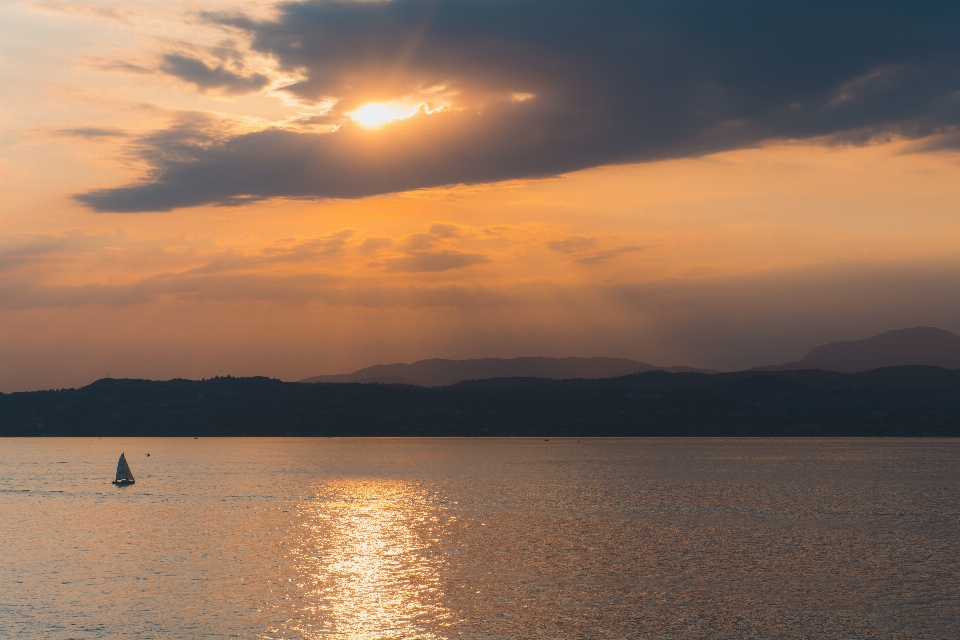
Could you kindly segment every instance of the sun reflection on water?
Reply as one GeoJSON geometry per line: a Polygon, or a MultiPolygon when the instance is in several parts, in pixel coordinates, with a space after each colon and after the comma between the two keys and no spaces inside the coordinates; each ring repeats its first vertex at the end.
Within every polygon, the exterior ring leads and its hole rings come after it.
{"type": "Polygon", "coordinates": [[[303,501],[298,507],[299,539],[293,553],[297,576],[291,576],[301,594],[302,610],[296,621],[290,620],[288,629],[308,638],[412,638],[425,639],[438,638],[435,630],[445,627],[451,615],[442,602],[442,587],[439,569],[443,557],[429,545],[439,536],[439,507],[426,491],[409,484],[380,480],[362,481],[351,480],[316,486],[316,499],[303,501]]]}

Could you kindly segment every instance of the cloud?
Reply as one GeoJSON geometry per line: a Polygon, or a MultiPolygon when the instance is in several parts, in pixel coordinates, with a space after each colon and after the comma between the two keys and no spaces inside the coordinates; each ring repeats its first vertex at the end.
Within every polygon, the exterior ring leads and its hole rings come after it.
{"type": "Polygon", "coordinates": [[[404,240],[402,248],[406,251],[419,251],[428,249],[434,246],[439,241],[433,234],[425,233],[414,233],[408,235],[404,240]]]}
{"type": "Polygon", "coordinates": [[[482,254],[462,251],[450,248],[451,241],[461,236],[463,230],[461,226],[450,223],[435,222],[430,225],[427,233],[420,232],[407,235],[404,239],[399,248],[405,255],[388,260],[385,265],[389,271],[402,272],[441,272],[491,262],[489,258],[482,254]],[[448,246],[438,249],[437,245],[448,246]]]}
{"type": "MultiPolygon", "coordinates": [[[[238,135],[195,151],[186,159],[160,161],[144,182],[81,194],[77,199],[98,211],[152,211],[261,198],[351,198],[431,187],[550,176],[600,165],[693,156],[777,140],[835,136],[837,141],[861,143],[891,135],[919,139],[953,130],[960,124],[960,4],[929,0],[904,3],[857,0],[753,0],[664,2],[656,0],[541,0],[436,2],[432,0],[394,0],[390,2],[294,2],[280,5],[275,18],[261,21],[241,16],[207,16],[249,35],[254,53],[273,59],[280,73],[301,79],[282,89],[302,103],[335,105],[325,118],[342,125],[331,134],[273,130],[238,135]],[[367,102],[405,99],[446,107],[367,130],[349,120],[348,112],[367,102]]],[[[265,76],[247,76],[182,55],[169,54],[163,70],[202,87],[242,93],[266,86],[265,76]]]]}
{"type": "Polygon", "coordinates": [[[240,94],[251,93],[261,90],[269,83],[269,78],[263,74],[255,73],[246,76],[228,69],[222,65],[211,67],[200,59],[180,54],[165,54],[160,68],[163,72],[195,85],[202,90],[218,89],[228,94],[240,94]]]}
{"type": "Polygon", "coordinates": [[[933,151],[960,151],[960,130],[954,129],[937,136],[933,136],[924,140],[908,145],[904,152],[913,153],[919,153],[933,151]]]}
{"type": "Polygon", "coordinates": [[[393,245],[393,240],[388,237],[381,237],[371,236],[364,239],[359,246],[359,249],[363,251],[375,251],[383,248],[387,248],[393,245]]]}
{"type": "Polygon", "coordinates": [[[637,245],[626,245],[607,250],[598,252],[578,258],[576,261],[578,264],[589,265],[597,265],[624,254],[639,251],[644,247],[637,245]]]}
{"type": "Polygon", "coordinates": [[[126,131],[115,129],[96,127],[75,127],[73,128],[66,128],[54,130],[54,134],[65,137],[76,137],[90,139],[118,137],[125,137],[129,135],[126,131]]]}
{"type": "Polygon", "coordinates": [[[448,238],[458,237],[460,234],[460,228],[458,225],[450,223],[434,222],[429,228],[429,232],[437,237],[448,238]]]}
{"type": "Polygon", "coordinates": [[[34,234],[8,235],[0,237],[0,246],[4,247],[0,255],[0,272],[7,271],[46,262],[57,263],[79,254],[97,254],[102,255],[111,247],[134,244],[122,229],[111,233],[100,233],[77,229],[58,234],[34,234]]]}
{"type": "Polygon", "coordinates": [[[404,250],[411,251],[428,249],[432,247],[442,240],[447,240],[460,237],[462,229],[459,225],[449,223],[435,222],[431,224],[426,233],[420,232],[410,234],[404,238],[403,246],[404,250]]]}
{"type": "Polygon", "coordinates": [[[111,7],[104,6],[100,3],[86,2],[76,2],[53,0],[42,0],[34,3],[34,6],[47,10],[72,15],[99,18],[118,21],[126,25],[130,25],[131,21],[128,15],[125,15],[111,7]]]}
{"type": "Polygon", "coordinates": [[[155,73],[155,70],[145,66],[133,64],[129,62],[120,60],[108,61],[95,64],[95,68],[101,71],[125,73],[130,73],[140,75],[151,75],[155,73]]]}
{"type": "Polygon", "coordinates": [[[408,255],[391,260],[388,264],[390,270],[406,272],[440,272],[490,262],[489,258],[481,254],[462,252],[454,250],[440,250],[438,251],[412,251],[408,255]]]}
{"type": "Polygon", "coordinates": [[[610,249],[583,254],[597,245],[597,239],[592,237],[576,236],[571,236],[564,239],[546,242],[546,246],[551,250],[558,253],[581,255],[574,262],[584,265],[598,265],[624,254],[639,251],[645,248],[639,245],[624,245],[610,249]]]}
{"type": "Polygon", "coordinates": [[[250,269],[264,265],[273,264],[302,262],[335,256],[343,253],[346,248],[346,240],[355,234],[354,229],[345,229],[331,234],[299,241],[280,241],[257,252],[247,254],[236,250],[226,250],[204,265],[190,270],[186,273],[194,274],[212,273],[250,269]]]}
{"type": "Polygon", "coordinates": [[[342,253],[346,247],[346,241],[355,234],[355,230],[347,228],[328,235],[310,239],[295,244],[289,248],[269,248],[263,252],[268,257],[280,256],[286,259],[293,258],[299,260],[317,257],[328,257],[342,253]]]}
{"type": "Polygon", "coordinates": [[[596,245],[597,241],[594,237],[573,236],[561,240],[549,241],[546,244],[549,249],[555,252],[562,253],[573,253],[583,251],[591,248],[596,245]]]}
{"type": "MultiPolygon", "coordinates": [[[[274,265],[305,263],[339,256],[347,251],[347,242],[356,232],[348,228],[326,235],[307,238],[278,240],[272,244],[246,251],[236,247],[223,248],[216,243],[215,238],[192,238],[188,240],[181,236],[153,239],[138,239],[130,237],[122,229],[112,232],[74,230],[61,234],[27,234],[0,236],[0,271],[11,285],[20,281],[25,288],[42,286],[39,281],[46,276],[62,277],[71,271],[71,266],[82,262],[88,269],[92,264],[104,265],[113,270],[120,263],[129,276],[141,267],[154,271],[143,282],[206,274],[234,272],[249,274],[259,269],[264,270],[274,265]],[[189,241],[190,249],[185,253],[182,246],[189,241]],[[188,264],[202,264],[183,269],[184,261],[188,264]],[[55,270],[42,269],[46,265],[55,265],[55,270]]],[[[78,288],[67,288],[73,292],[115,290],[96,283],[87,283],[78,288]]]]}

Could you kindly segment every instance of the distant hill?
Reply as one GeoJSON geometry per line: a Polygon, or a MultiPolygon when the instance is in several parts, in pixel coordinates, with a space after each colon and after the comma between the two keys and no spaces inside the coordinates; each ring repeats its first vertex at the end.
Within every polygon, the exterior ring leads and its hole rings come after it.
{"type": "Polygon", "coordinates": [[[407,384],[428,387],[447,386],[464,381],[511,377],[558,379],[599,379],[652,371],[716,373],[710,370],[681,367],[660,367],[627,359],[598,357],[586,358],[576,357],[560,358],[534,357],[520,357],[511,359],[493,358],[464,360],[434,359],[423,360],[408,364],[402,363],[370,366],[353,373],[310,377],[300,381],[308,383],[332,382],[347,383],[407,384]]]}
{"type": "Polygon", "coordinates": [[[814,348],[801,361],[756,368],[765,371],[808,369],[818,369],[848,373],[853,373],[891,366],[925,365],[960,370],[960,336],[941,329],[930,327],[917,327],[906,329],[889,331],[865,340],[834,342],[814,348]]]}
{"type": "Polygon", "coordinates": [[[0,436],[321,436],[925,436],[960,437],[960,371],[929,367],[892,367],[854,374],[823,371],[744,372],[707,374],[653,371],[605,379],[494,378],[435,388],[389,384],[302,384],[262,378],[225,378],[161,381],[102,379],[84,388],[0,394],[0,436]]]}

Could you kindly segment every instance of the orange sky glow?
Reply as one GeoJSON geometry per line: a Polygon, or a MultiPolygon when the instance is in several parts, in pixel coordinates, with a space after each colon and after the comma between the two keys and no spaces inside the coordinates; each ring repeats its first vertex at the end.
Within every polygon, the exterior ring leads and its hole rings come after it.
{"type": "MultiPolygon", "coordinates": [[[[376,96],[361,82],[339,101],[283,88],[310,82],[311,67],[289,69],[241,28],[196,12],[193,4],[15,2],[2,7],[2,152],[0,163],[0,388],[2,392],[84,385],[100,377],[197,378],[218,375],[265,375],[288,380],[433,357],[617,356],[658,364],[733,369],[793,360],[825,341],[863,338],[890,329],[924,325],[960,332],[960,156],[951,145],[935,144],[953,129],[841,139],[831,134],[772,136],[735,145],[626,161],[614,154],[569,170],[546,164],[517,169],[514,177],[481,167],[467,180],[458,135],[476,125],[480,141],[496,112],[542,106],[550,91],[512,79],[501,86],[484,71],[471,84],[438,81],[433,69],[410,81],[394,70],[376,96]],[[341,136],[345,166],[377,169],[344,196],[302,189],[324,178],[316,167],[292,162],[279,172],[278,191],[244,192],[244,185],[204,200],[208,183],[198,178],[213,150],[274,130],[297,137],[289,145],[310,145],[324,136],[341,136]],[[163,210],[119,210],[155,181],[159,189],[183,180],[163,210]],[[396,166],[427,167],[395,183],[396,166]],[[192,189],[197,200],[175,200],[192,189]]],[[[220,11],[280,23],[278,8],[266,1],[205,6],[206,13],[220,11]]],[[[255,154],[273,162],[274,147],[264,147],[255,154]]],[[[360,58],[357,76],[375,62],[360,58]]]]}

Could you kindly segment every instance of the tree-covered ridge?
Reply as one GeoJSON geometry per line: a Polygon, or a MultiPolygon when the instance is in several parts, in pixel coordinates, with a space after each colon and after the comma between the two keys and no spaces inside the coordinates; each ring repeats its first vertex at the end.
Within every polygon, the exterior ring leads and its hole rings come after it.
{"type": "Polygon", "coordinates": [[[0,395],[0,436],[578,436],[960,436],[960,371],[928,367],[893,367],[855,374],[819,371],[745,372],[715,374],[651,372],[600,380],[557,380],[522,378],[499,378],[430,389],[403,385],[371,384],[291,383],[260,377],[161,381],[104,379],[82,388],[0,395]]]}

